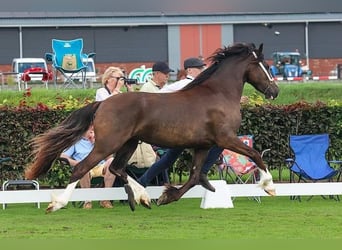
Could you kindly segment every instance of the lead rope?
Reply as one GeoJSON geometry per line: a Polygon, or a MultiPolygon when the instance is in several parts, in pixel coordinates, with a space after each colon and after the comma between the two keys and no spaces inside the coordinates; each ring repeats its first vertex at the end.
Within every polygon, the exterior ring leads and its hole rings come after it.
{"type": "MultiPolygon", "coordinates": [[[[262,63],[262,62],[259,61],[258,63],[266,75],[268,77],[269,81],[274,82],[274,79],[266,69],[265,67],[262,63]]],[[[255,52],[256,51],[252,51],[252,53],[256,60],[257,59],[259,58],[257,56],[255,52]]]]}

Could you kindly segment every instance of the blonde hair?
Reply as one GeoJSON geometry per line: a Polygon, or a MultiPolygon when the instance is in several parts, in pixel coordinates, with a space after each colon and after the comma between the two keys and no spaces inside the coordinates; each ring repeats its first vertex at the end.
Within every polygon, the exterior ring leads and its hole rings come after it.
{"type": "Polygon", "coordinates": [[[123,71],[118,67],[111,66],[107,68],[102,76],[102,84],[106,85],[109,78],[111,78],[111,77],[113,73],[117,73],[117,72],[121,74],[119,75],[123,75],[123,71]]]}

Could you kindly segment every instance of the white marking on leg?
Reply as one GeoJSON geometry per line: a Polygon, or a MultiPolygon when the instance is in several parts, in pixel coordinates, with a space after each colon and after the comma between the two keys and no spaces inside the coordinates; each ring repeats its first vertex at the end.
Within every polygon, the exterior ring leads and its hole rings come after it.
{"type": "Polygon", "coordinates": [[[272,195],[275,195],[275,187],[273,181],[272,176],[268,170],[265,171],[261,169],[259,170],[260,174],[260,179],[259,186],[263,189],[268,193],[272,195]]]}
{"type": "Polygon", "coordinates": [[[144,200],[150,202],[150,198],[149,195],[144,187],[137,182],[132,178],[129,176],[127,176],[128,185],[130,185],[134,193],[134,198],[137,204],[140,204],[142,200],[144,200]]]}
{"type": "Polygon", "coordinates": [[[51,193],[51,202],[48,207],[47,209],[50,211],[56,211],[63,207],[65,207],[68,203],[69,199],[70,200],[72,193],[76,187],[76,186],[79,181],[80,180],[78,180],[74,182],[69,184],[68,185],[64,191],[64,192],[58,195],[51,193]]]}

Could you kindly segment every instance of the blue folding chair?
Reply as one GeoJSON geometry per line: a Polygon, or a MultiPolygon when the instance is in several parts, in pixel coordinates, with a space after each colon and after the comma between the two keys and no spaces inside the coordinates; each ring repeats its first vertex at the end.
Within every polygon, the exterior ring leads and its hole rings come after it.
{"type": "MultiPolygon", "coordinates": [[[[296,182],[295,177],[296,175],[298,177],[297,182],[308,182],[327,181],[331,182],[334,181],[334,177],[338,182],[341,177],[341,171],[342,161],[328,161],[326,154],[329,147],[330,142],[328,134],[313,134],[309,135],[290,135],[289,140],[289,145],[294,155],[294,158],[289,158],[285,160],[289,168],[290,172],[290,182],[296,182]],[[331,166],[332,163],[340,167],[336,169],[331,166]]],[[[300,200],[299,196],[296,197],[292,196],[291,199],[295,199],[297,198],[300,200]]],[[[339,198],[337,195],[337,201],[339,198]]],[[[313,198],[311,196],[309,199],[313,198]]],[[[321,197],[325,198],[324,196],[321,197]]]]}
{"type": "Polygon", "coordinates": [[[45,57],[47,61],[51,62],[54,69],[54,78],[55,88],[57,85],[57,72],[59,72],[63,75],[64,79],[64,86],[65,88],[73,86],[73,87],[77,87],[75,80],[79,78],[79,74],[81,74],[81,78],[83,89],[86,85],[87,60],[83,60],[95,56],[95,53],[83,54],[83,40],[84,39],[80,38],[72,40],[64,40],[52,39],[52,45],[53,53],[46,53],[45,57]]]}

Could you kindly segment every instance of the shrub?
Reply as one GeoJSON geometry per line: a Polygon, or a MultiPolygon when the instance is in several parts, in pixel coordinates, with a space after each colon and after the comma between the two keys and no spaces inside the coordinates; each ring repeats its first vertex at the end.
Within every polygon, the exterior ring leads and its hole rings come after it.
{"type": "MultiPolygon", "coordinates": [[[[288,105],[272,105],[265,103],[256,95],[250,95],[249,104],[242,106],[242,122],[238,134],[253,134],[255,142],[254,147],[260,152],[268,147],[272,149],[264,158],[270,169],[281,169],[284,165],[284,159],[292,155],[288,146],[288,135],[295,134],[329,133],[331,141],[331,145],[328,158],[337,160],[342,158],[342,109],[338,102],[331,100],[328,105],[321,102],[309,103],[303,101],[288,105]]],[[[1,180],[22,178],[24,168],[32,159],[30,154],[31,150],[29,142],[35,136],[57,125],[69,115],[72,110],[88,103],[91,99],[80,100],[71,96],[65,99],[60,97],[59,103],[52,107],[40,102],[34,104],[30,101],[31,93],[28,89],[23,95],[19,105],[15,107],[4,105],[0,107],[0,128],[2,132],[0,136],[0,157],[12,157],[12,162],[5,165],[6,171],[2,171],[1,180]]],[[[54,166],[47,176],[42,177],[43,181],[54,187],[65,185],[68,181],[70,174],[66,169],[54,166]]],[[[189,151],[185,151],[175,164],[175,172],[181,177],[187,174],[192,158],[189,151]]]]}

